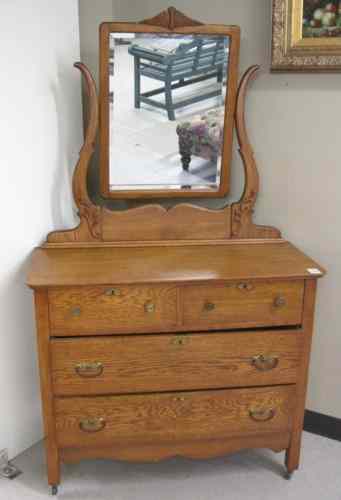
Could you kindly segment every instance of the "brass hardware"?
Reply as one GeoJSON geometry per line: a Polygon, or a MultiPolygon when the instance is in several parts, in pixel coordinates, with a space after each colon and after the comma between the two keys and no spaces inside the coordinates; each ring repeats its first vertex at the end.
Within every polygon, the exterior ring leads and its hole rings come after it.
{"type": "Polygon", "coordinates": [[[103,371],[103,364],[99,362],[95,362],[91,363],[80,363],[76,365],[75,370],[77,374],[81,377],[86,378],[93,378],[102,375],[103,371]]]}
{"type": "Polygon", "coordinates": [[[284,307],[286,304],[287,303],[285,297],[281,296],[277,296],[274,300],[274,307],[279,308],[284,307]]]}
{"type": "Polygon", "coordinates": [[[215,304],[210,302],[206,302],[204,305],[204,310],[208,312],[215,310],[216,307],[215,304]]]}
{"type": "Polygon", "coordinates": [[[154,313],[155,311],[155,304],[154,304],[151,302],[146,302],[144,308],[146,313],[154,313]]]}
{"type": "Polygon", "coordinates": [[[252,410],[252,408],[249,412],[249,415],[253,420],[261,422],[265,422],[270,420],[275,417],[276,411],[272,408],[268,409],[262,409],[252,410]]]}
{"type": "Polygon", "coordinates": [[[269,371],[274,369],[278,366],[279,360],[279,358],[275,356],[268,356],[261,355],[253,357],[252,362],[253,366],[260,371],[269,371]]]}
{"type": "Polygon", "coordinates": [[[72,308],[71,313],[73,317],[80,317],[81,315],[81,308],[79,307],[74,307],[76,308],[72,308]]]}
{"type": "Polygon", "coordinates": [[[237,287],[239,290],[250,291],[254,289],[254,285],[250,283],[239,283],[237,286],[237,287]]]}
{"type": "Polygon", "coordinates": [[[80,429],[84,432],[90,433],[94,433],[102,431],[105,428],[106,424],[105,420],[102,418],[88,418],[90,419],[85,419],[80,421],[79,425],[80,429]]]}
{"type": "Polygon", "coordinates": [[[172,340],[172,344],[177,346],[181,346],[185,345],[188,341],[188,339],[184,336],[178,336],[173,339],[172,340]]]}
{"type": "Polygon", "coordinates": [[[179,397],[175,397],[174,400],[176,402],[185,402],[185,400],[186,400],[184,396],[177,396],[179,397]]]}
{"type": "Polygon", "coordinates": [[[106,290],[105,295],[110,296],[121,296],[122,294],[120,289],[118,288],[113,288],[106,290]]]}

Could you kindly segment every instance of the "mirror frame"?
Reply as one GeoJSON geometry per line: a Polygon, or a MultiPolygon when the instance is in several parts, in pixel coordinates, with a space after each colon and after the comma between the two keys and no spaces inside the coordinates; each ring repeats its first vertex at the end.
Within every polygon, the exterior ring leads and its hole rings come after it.
{"type": "Polygon", "coordinates": [[[104,198],[115,199],[179,198],[222,198],[228,193],[230,185],[230,169],[232,153],[233,137],[239,70],[240,28],[235,26],[204,24],[189,18],[172,8],[156,17],[138,23],[120,22],[106,22],[101,24],[100,29],[100,134],[100,181],[101,193],[104,198]],[[194,35],[220,35],[230,37],[229,64],[227,92],[227,98],[225,102],[225,112],[224,139],[222,152],[220,185],[218,189],[166,189],[116,190],[110,190],[110,132],[109,79],[110,33],[127,33],[183,34],[194,35]]]}

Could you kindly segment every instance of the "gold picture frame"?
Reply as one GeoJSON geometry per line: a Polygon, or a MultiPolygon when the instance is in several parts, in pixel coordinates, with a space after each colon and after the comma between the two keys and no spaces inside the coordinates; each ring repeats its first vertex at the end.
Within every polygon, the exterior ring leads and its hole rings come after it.
{"type": "Polygon", "coordinates": [[[336,72],[341,71],[341,26],[336,24],[336,16],[339,23],[341,19],[341,10],[336,12],[338,8],[332,1],[325,5],[325,1],[321,1],[321,7],[328,7],[334,14],[323,13],[323,8],[319,8],[319,1],[314,1],[319,12],[314,12],[311,20],[305,18],[304,14],[307,0],[273,0],[272,27],[272,55],[271,70],[275,72],[280,71],[315,72],[336,72]],[[327,15],[326,20],[331,19],[335,25],[330,27],[324,27],[319,20],[314,19],[320,17],[324,21],[323,15],[327,15]],[[307,28],[304,27],[307,22],[307,28]]]}

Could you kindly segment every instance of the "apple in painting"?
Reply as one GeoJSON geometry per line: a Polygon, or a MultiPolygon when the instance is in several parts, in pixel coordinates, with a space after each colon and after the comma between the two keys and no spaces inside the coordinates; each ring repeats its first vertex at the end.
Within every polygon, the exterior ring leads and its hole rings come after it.
{"type": "Polygon", "coordinates": [[[314,20],[318,21],[322,21],[322,19],[325,13],[324,9],[316,9],[314,12],[314,20]]]}
{"type": "Polygon", "coordinates": [[[325,11],[328,12],[336,13],[337,9],[336,5],[335,5],[332,3],[328,3],[325,8],[325,11]]]}
{"type": "Polygon", "coordinates": [[[323,15],[322,20],[322,25],[326,27],[328,27],[335,26],[336,22],[336,14],[333,12],[327,12],[323,15]]]}

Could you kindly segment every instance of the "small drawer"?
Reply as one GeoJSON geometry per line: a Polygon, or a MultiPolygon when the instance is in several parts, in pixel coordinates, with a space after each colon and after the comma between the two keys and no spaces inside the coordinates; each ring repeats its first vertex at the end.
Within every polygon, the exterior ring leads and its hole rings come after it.
{"type": "Polygon", "coordinates": [[[273,433],[288,432],[291,427],[291,415],[294,403],[294,386],[281,386],[283,387],[191,392],[85,398],[57,398],[55,402],[57,441],[60,448],[107,446],[156,443],[164,444],[184,441],[216,439],[264,435],[273,433]]]}
{"type": "Polygon", "coordinates": [[[91,339],[56,339],[51,341],[53,393],[62,396],[111,394],[203,389],[288,384],[296,382],[300,357],[302,334],[288,330],[279,332],[267,331],[172,335],[125,336],[91,339]]]}
{"type": "Polygon", "coordinates": [[[56,336],[75,335],[86,335],[118,333],[132,333],[160,328],[174,328],[177,322],[177,291],[175,286],[156,286],[149,286],[75,287],[49,290],[49,302],[50,322],[52,334],[56,336]]]}
{"type": "Polygon", "coordinates": [[[184,318],[184,325],[190,328],[234,328],[253,327],[299,325],[302,321],[304,281],[278,281],[256,282],[241,282],[210,286],[205,285],[184,287],[183,294],[184,318]]]}

